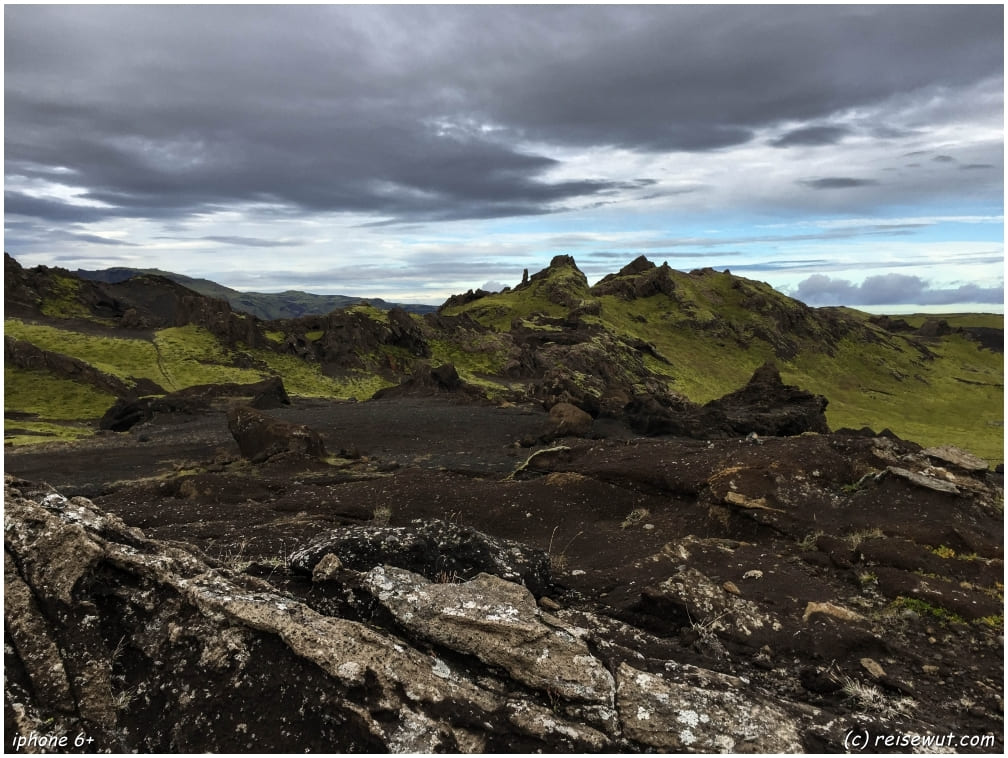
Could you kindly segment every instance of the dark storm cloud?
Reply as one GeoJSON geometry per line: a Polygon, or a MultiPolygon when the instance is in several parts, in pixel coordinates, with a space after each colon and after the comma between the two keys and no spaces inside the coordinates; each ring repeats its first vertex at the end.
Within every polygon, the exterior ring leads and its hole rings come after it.
{"type": "MultiPolygon", "coordinates": [[[[80,198],[107,206],[86,206],[9,191],[10,212],[61,222],[123,217],[173,220],[241,206],[283,208],[292,213],[354,212],[398,222],[543,214],[636,186],[589,176],[550,180],[558,161],[527,145],[538,141],[555,146],[617,146],[638,151],[708,151],[745,143],[761,128],[780,123],[823,120],[843,109],[875,105],[894,95],[958,87],[1002,75],[1002,9],[996,6],[832,7],[668,6],[10,6],[5,7],[5,156],[7,177],[26,183],[59,181],[84,190],[80,198]]],[[[829,144],[842,138],[842,127],[812,126],[784,135],[779,144],[829,144]]],[[[826,189],[835,179],[822,179],[808,186],[826,189]]]]}
{"type": "Polygon", "coordinates": [[[851,132],[848,128],[839,126],[811,126],[790,131],[779,138],[770,143],[775,147],[832,145],[840,141],[851,132]]]}
{"type": "Polygon", "coordinates": [[[304,244],[302,241],[294,239],[268,239],[240,236],[225,236],[211,235],[202,237],[202,240],[238,246],[249,247],[261,247],[265,248],[298,246],[304,244]]]}
{"type": "Polygon", "coordinates": [[[812,180],[801,180],[797,183],[815,190],[845,189],[871,186],[877,184],[875,180],[855,178],[851,177],[826,177],[812,180]]]}
{"type": "Polygon", "coordinates": [[[1004,286],[984,287],[974,284],[962,285],[956,288],[932,288],[928,282],[918,276],[890,273],[868,277],[859,285],[844,279],[835,279],[823,274],[816,274],[800,282],[792,296],[810,305],[891,305],[896,304],[943,305],[961,303],[1004,303],[1004,286]]]}

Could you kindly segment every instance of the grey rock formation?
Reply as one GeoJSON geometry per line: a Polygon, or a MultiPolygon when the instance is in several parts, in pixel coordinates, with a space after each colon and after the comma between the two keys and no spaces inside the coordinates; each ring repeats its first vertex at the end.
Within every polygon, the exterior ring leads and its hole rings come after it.
{"type": "Polygon", "coordinates": [[[367,575],[366,584],[400,623],[424,638],[452,649],[475,656],[488,665],[501,667],[513,678],[535,689],[554,694],[567,700],[612,706],[615,686],[612,676],[590,652],[584,640],[555,617],[540,611],[532,594],[524,587],[484,573],[462,584],[434,584],[417,574],[390,567],[376,567],[367,575]]]}

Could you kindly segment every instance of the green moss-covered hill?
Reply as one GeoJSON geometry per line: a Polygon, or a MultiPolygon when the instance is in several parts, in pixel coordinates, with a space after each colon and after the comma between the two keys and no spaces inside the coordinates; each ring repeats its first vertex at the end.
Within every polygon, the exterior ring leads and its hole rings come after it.
{"type": "Polygon", "coordinates": [[[361,305],[324,314],[266,321],[235,311],[225,300],[204,296],[162,276],[144,274],[119,282],[95,282],[59,269],[24,269],[5,255],[5,441],[9,444],[87,436],[116,397],[167,393],[195,385],[227,382],[248,383],[279,374],[290,395],[362,399],[440,363],[454,363],[461,378],[493,400],[573,401],[596,415],[617,415],[628,402],[640,396],[658,397],[664,404],[706,402],[741,387],[764,361],[775,360],[785,381],[829,398],[829,426],[885,429],[923,444],[956,444],[995,462],[1003,461],[1003,318],[992,315],[885,318],[841,308],[810,308],[758,282],[710,270],[683,273],[639,258],[591,288],[571,257],[558,255],[549,267],[502,293],[472,292],[449,299],[436,314],[422,315],[361,305]]]}
{"type": "Polygon", "coordinates": [[[847,308],[811,308],[774,290],[770,285],[710,269],[684,273],[640,258],[590,288],[571,258],[562,255],[547,269],[521,285],[498,294],[458,296],[442,307],[442,314],[466,315],[496,330],[509,330],[514,319],[528,320],[530,314],[567,315],[597,327],[596,335],[616,335],[621,342],[645,346],[640,352],[652,379],[695,402],[706,402],[738,388],[767,360],[775,360],[785,381],[829,398],[827,416],[831,427],[886,429],[923,444],[954,443],[996,462],[1003,459],[1003,316],[992,314],[905,317],[898,319],[875,317],[847,308]]]}

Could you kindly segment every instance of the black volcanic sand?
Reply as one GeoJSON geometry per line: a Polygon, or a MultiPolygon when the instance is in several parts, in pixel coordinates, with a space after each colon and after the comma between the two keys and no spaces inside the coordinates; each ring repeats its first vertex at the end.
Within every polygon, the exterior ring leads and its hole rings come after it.
{"type": "MultiPolygon", "coordinates": [[[[102,435],[90,441],[5,452],[6,473],[48,483],[67,496],[82,494],[153,538],[191,543],[215,559],[251,561],[249,569],[302,596],[310,593],[310,582],[282,568],[289,554],[326,530],[387,518],[394,527],[432,518],[452,521],[548,550],[554,561],[555,601],[573,607],[585,602],[659,636],[684,640],[682,658],[710,668],[721,664],[698,654],[689,619],[679,618],[652,589],[686,564],[782,619],[784,629],[762,655],[741,647],[724,667],[764,682],[783,695],[844,710],[844,694],[803,690],[795,671],[833,665],[839,671],[865,673],[860,660],[871,657],[885,668],[887,693],[915,698],[920,713],[943,713],[959,733],[1002,733],[1003,626],[991,628],[976,619],[1004,611],[993,589],[1003,578],[1003,512],[970,494],[954,495],[918,487],[891,475],[865,477],[891,464],[883,456],[911,455],[918,449],[900,442],[834,434],[765,439],[758,445],[739,440],[638,439],[621,427],[596,425],[604,439],[566,439],[550,444],[568,449],[538,455],[513,477],[534,451],[516,442],[545,431],[548,416],[539,408],[460,405],[435,399],[393,399],[358,404],[300,400],[271,414],[321,431],[332,458],[327,464],[287,455],[257,466],[241,459],[222,412],[188,419],[156,419],[127,433],[102,435]],[[870,635],[822,616],[802,619],[810,601],[854,608],[874,625],[870,635]],[[954,620],[893,607],[897,596],[931,597],[941,591],[958,616],[954,620]]],[[[1003,477],[990,473],[976,477],[986,492],[999,492],[1003,477]]]]}

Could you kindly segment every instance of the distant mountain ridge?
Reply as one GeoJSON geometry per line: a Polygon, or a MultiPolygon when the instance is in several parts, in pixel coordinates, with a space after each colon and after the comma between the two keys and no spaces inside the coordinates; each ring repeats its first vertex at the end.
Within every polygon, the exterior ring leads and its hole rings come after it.
{"type": "Polygon", "coordinates": [[[235,290],[207,279],[193,277],[154,268],[143,269],[126,267],[114,267],[105,269],[93,270],[77,269],[74,274],[83,279],[113,284],[125,281],[135,276],[144,275],[163,276],[196,292],[212,297],[226,300],[235,310],[250,314],[264,320],[296,318],[303,316],[318,315],[364,303],[383,311],[399,308],[408,312],[419,314],[433,313],[438,307],[424,304],[392,303],[380,298],[364,298],[341,295],[322,295],[295,290],[289,290],[279,293],[265,293],[235,290]]]}

